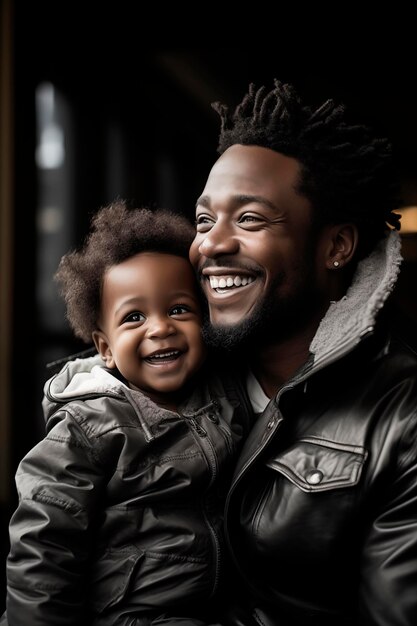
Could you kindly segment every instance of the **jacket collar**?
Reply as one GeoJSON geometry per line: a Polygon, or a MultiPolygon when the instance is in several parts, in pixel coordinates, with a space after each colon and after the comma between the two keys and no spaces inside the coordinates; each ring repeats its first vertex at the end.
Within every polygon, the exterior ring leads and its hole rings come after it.
{"type": "Polygon", "coordinates": [[[313,356],[313,368],[315,369],[343,355],[360,342],[362,338],[373,331],[377,315],[395,286],[399,273],[402,260],[401,251],[401,240],[398,231],[392,230],[387,237],[380,241],[371,254],[359,263],[351,285],[345,295],[341,300],[331,303],[326,315],[321,322],[310,346],[310,351],[313,356]]]}
{"type": "Polygon", "coordinates": [[[72,399],[78,398],[86,395],[113,393],[119,390],[121,386],[125,387],[127,386],[107,371],[103,366],[103,362],[100,356],[98,355],[92,357],[75,359],[66,363],[59,373],[55,375],[46,382],[44,390],[45,394],[55,401],[64,403],[72,399]]]}

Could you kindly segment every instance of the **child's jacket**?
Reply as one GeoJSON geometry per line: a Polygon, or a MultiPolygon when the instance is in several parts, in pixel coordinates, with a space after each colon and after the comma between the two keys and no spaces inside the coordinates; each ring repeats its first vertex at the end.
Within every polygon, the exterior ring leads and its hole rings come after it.
{"type": "Polygon", "coordinates": [[[10,524],[11,549],[7,564],[8,589],[7,616],[9,625],[37,625],[130,624],[132,617],[148,612],[180,612],[183,606],[192,613],[212,604],[224,571],[224,546],[222,536],[223,506],[240,443],[247,430],[247,413],[236,392],[236,381],[226,385],[225,378],[202,372],[200,385],[177,413],[160,408],[140,392],[132,390],[100,365],[99,357],[71,361],[45,384],[44,406],[47,434],[21,461],[16,476],[19,504],[10,524]]]}

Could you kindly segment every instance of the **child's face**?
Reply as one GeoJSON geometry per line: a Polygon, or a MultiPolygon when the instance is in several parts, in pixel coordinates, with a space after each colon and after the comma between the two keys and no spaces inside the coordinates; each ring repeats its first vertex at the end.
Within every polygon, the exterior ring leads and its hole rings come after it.
{"type": "Polygon", "coordinates": [[[129,382],[142,390],[159,404],[169,405],[169,400],[201,366],[205,357],[205,350],[201,336],[201,312],[197,294],[197,284],[192,267],[187,259],[171,254],[147,252],[136,255],[106,271],[103,282],[100,327],[94,338],[100,352],[105,358],[107,367],[116,367],[129,382]]]}

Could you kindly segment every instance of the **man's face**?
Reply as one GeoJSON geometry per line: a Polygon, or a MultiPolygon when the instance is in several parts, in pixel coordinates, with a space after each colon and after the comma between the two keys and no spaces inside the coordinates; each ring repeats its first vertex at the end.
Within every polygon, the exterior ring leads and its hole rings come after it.
{"type": "Polygon", "coordinates": [[[300,172],[299,161],[269,149],[255,146],[232,145],[217,161],[211,171],[196,209],[197,234],[190,250],[190,259],[199,275],[203,290],[208,299],[212,338],[217,336],[219,348],[224,341],[231,346],[248,338],[269,334],[270,339],[278,339],[298,330],[311,316],[318,299],[318,279],[316,272],[315,238],[312,234],[312,211],[309,201],[296,190],[300,172]]]}

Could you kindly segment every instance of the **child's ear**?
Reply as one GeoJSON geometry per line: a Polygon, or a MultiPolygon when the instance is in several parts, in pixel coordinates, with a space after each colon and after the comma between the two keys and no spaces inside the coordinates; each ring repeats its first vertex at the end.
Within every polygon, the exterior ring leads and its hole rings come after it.
{"type": "Polygon", "coordinates": [[[92,334],[92,338],[98,352],[101,356],[107,368],[112,369],[116,367],[116,366],[106,334],[99,330],[95,330],[92,334]]]}

